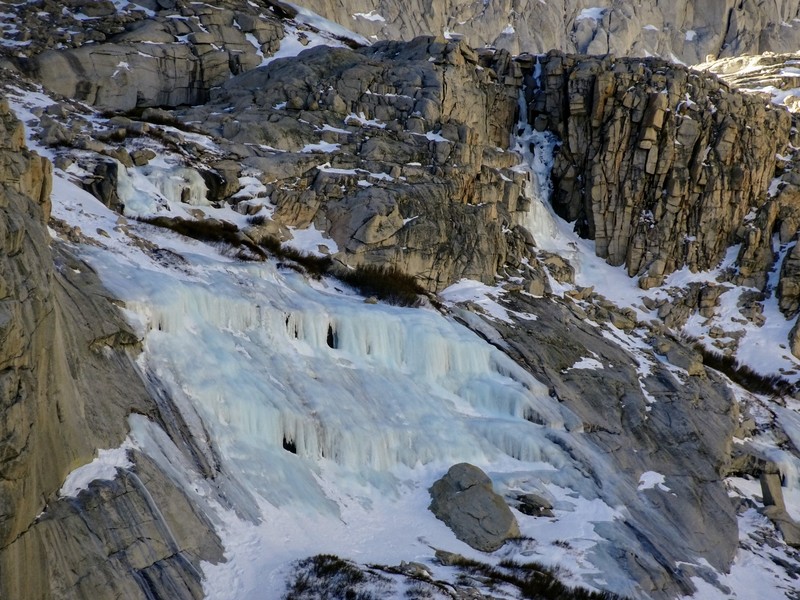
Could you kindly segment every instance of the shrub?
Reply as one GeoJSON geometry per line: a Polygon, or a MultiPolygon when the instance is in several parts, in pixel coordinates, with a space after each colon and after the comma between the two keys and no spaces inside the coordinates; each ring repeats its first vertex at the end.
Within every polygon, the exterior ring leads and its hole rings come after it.
{"type": "MultiPolygon", "coordinates": [[[[510,559],[504,559],[494,566],[467,558],[461,557],[453,563],[467,575],[476,575],[495,585],[507,585],[517,588],[523,598],[534,600],[621,600],[621,597],[610,592],[598,592],[576,587],[570,587],[563,583],[557,578],[556,571],[536,562],[520,563],[510,559]]],[[[470,578],[466,575],[465,582],[470,578]]]]}
{"type": "Polygon", "coordinates": [[[296,563],[297,571],[284,596],[284,600],[378,600],[382,597],[374,594],[389,579],[372,571],[364,571],[353,563],[330,554],[321,554],[301,560],[296,563]]]}
{"type": "Polygon", "coordinates": [[[420,296],[425,294],[425,290],[417,284],[413,277],[395,268],[371,265],[357,267],[353,269],[334,268],[333,260],[327,256],[322,257],[284,245],[276,237],[266,236],[256,244],[240,231],[235,224],[214,219],[193,220],[176,217],[154,216],[138,218],[142,222],[169,229],[187,237],[201,241],[222,243],[234,248],[250,251],[252,256],[241,250],[234,255],[243,260],[265,260],[268,256],[267,252],[282,261],[278,265],[294,269],[317,279],[324,275],[332,276],[351,286],[366,296],[374,296],[388,303],[403,306],[416,306],[419,302],[420,296]]]}
{"type": "Polygon", "coordinates": [[[695,350],[701,354],[705,365],[726,375],[731,380],[752,393],[777,396],[791,395],[797,386],[786,379],[776,374],[770,375],[760,374],[747,365],[739,363],[734,357],[710,350],[696,340],[690,338],[695,350]]]}
{"type": "Polygon", "coordinates": [[[302,271],[291,264],[278,263],[281,266],[285,266],[305,273],[313,277],[318,279],[322,276],[328,274],[332,265],[332,259],[326,256],[322,257],[306,252],[301,251],[284,245],[276,238],[272,236],[265,236],[259,243],[261,247],[268,251],[277,258],[289,261],[302,268],[302,271]]]}
{"type": "Polygon", "coordinates": [[[254,215],[247,218],[248,224],[255,226],[259,226],[265,223],[267,219],[266,215],[260,214],[262,215],[254,215]]]}
{"type": "MultiPolygon", "coordinates": [[[[241,234],[237,226],[231,223],[214,219],[194,220],[175,217],[154,216],[156,217],[139,217],[139,221],[152,225],[169,229],[184,236],[201,241],[222,243],[237,248],[243,247],[252,252],[256,260],[263,260],[267,258],[267,254],[257,245],[241,234]]],[[[254,259],[241,251],[236,257],[254,259]]]]}
{"type": "MultiPolygon", "coordinates": [[[[370,265],[357,267],[353,269],[335,268],[331,257],[321,257],[283,245],[276,237],[266,236],[260,241],[261,247],[267,250],[276,257],[290,261],[302,267],[307,274],[317,278],[326,275],[334,277],[358,290],[363,296],[374,296],[388,303],[403,306],[413,306],[418,304],[420,295],[425,295],[425,290],[418,285],[413,277],[393,267],[370,265]]],[[[291,264],[285,264],[288,268],[293,268],[291,264]]]]}
{"type": "Polygon", "coordinates": [[[401,306],[413,306],[419,303],[419,295],[424,295],[425,291],[418,285],[413,277],[393,267],[388,268],[383,266],[368,265],[357,267],[353,270],[345,271],[336,275],[339,279],[357,289],[364,296],[374,296],[389,303],[401,306]]]}

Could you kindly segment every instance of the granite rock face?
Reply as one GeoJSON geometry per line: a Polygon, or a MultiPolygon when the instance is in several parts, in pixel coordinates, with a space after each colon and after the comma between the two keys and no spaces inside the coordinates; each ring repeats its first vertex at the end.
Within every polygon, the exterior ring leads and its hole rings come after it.
{"type": "Polygon", "coordinates": [[[686,265],[695,271],[716,267],[732,243],[743,242],[740,259],[742,277],[751,277],[753,286],[763,287],[772,255],[762,255],[777,217],[777,206],[764,203],[776,169],[776,156],[788,145],[792,119],[787,112],[765,106],[762,100],[731,91],[723,82],[656,59],[577,58],[551,52],[541,63],[540,87],[533,93],[529,105],[531,122],[554,132],[561,140],[552,175],[554,187],[553,205],[559,215],[572,222],[580,234],[595,241],[596,254],[612,265],[625,265],[630,276],[639,276],[642,288],[660,284],[664,276],[686,265]]]}
{"type": "Polygon", "coordinates": [[[25,60],[13,54],[6,61],[38,79],[51,91],[110,110],[128,110],[145,106],[173,106],[199,103],[207,100],[210,88],[221,84],[233,75],[259,66],[265,58],[278,50],[284,31],[278,18],[262,14],[268,7],[236,2],[218,2],[214,7],[190,2],[173,2],[166,6],[145,2],[130,6],[128,11],[120,11],[110,2],[74,2],[71,11],[62,11],[60,4],[47,0],[36,5],[17,7],[18,28],[30,42],[23,45],[25,60]],[[81,33],[60,38],[59,32],[76,30],[81,33]],[[45,21],[40,16],[44,11],[50,16],[45,21]]]}
{"type": "Polygon", "coordinates": [[[117,591],[131,598],[150,598],[150,590],[171,590],[160,597],[191,598],[202,597],[198,567],[201,559],[221,560],[218,541],[207,523],[183,536],[170,533],[187,522],[186,499],[175,483],[143,462],[122,481],[100,486],[74,500],[60,498],[58,492],[68,472],[91,461],[97,448],[118,447],[127,433],[127,416],[133,412],[158,418],[159,411],[144,386],[133,359],[138,350],[138,340],[109,299],[90,266],[77,259],[62,245],[51,241],[45,225],[50,211],[51,163],[24,147],[24,129],[3,100],[0,104],[0,328],[0,474],[0,596],[7,598],[96,598],[112,579],[117,591]],[[147,552],[141,549],[143,539],[151,539],[153,545],[147,552]]]}
{"type": "Polygon", "coordinates": [[[346,264],[390,264],[416,277],[427,289],[437,291],[465,276],[491,283],[510,257],[527,254],[524,235],[517,226],[528,207],[523,196],[527,178],[513,169],[521,159],[507,149],[517,114],[518,91],[522,81],[520,67],[504,52],[479,55],[464,44],[424,36],[409,43],[381,42],[360,50],[313,48],[292,61],[280,61],[232,79],[213,94],[209,104],[177,112],[178,118],[192,121],[228,142],[246,167],[258,169],[276,207],[273,218],[279,226],[305,228],[313,225],[333,238],[340,251],[335,258],[346,264]]]}
{"type": "Polygon", "coordinates": [[[309,8],[366,36],[408,40],[418,35],[429,33],[464,37],[472,47],[494,46],[516,54],[522,52],[542,53],[554,48],[569,52],[642,56],[654,55],[673,56],[689,65],[701,62],[710,54],[715,58],[776,51],[794,51],[800,43],[800,28],[795,20],[800,15],[800,4],[796,1],[773,3],[743,3],[730,0],[709,0],[701,3],[684,0],[667,3],[650,0],[642,2],[626,2],[622,0],[559,0],[543,3],[536,0],[449,0],[432,5],[423,2],[410,4],[399,0],[344,0],[335,3],[328,0],[310,0],[306,4],[309,8]]]}
{"type": "Polygon", "coordinates": [[[549,387],[551,395],[574,413],[580,423],[570,427],[579,428],[595,449],[589,452],[563,440],[583,465],[582,472],[601,487],[604,500],[613,506],[624,505],[630,510],[624,526],[597,529],[627,552],[615,552],[616,564],[636,576],[647,598],[666,598],[693,593],[692,571],[673,567],[690,556],[701,557],[716,568],[725,570],[736,553],[738,534],[735,510],[722,479],[729,472],[734,431],[739,420],[738,405],[719,377],[676,340],[652,335],[649,356],[636,358],[613,341],[612,335],[598,335],[598,331],[613,331],[611,317],[586,311],[603,303],[601,298],[555,301],[550,298],[535,299],[521,292],[505,297],[511,315],[536,315],[536,322],[512,316],[509,323],[482,317],[480,327],[472,317],[462,313],[460,318],[489,339],[503,339],[507,354],[549,387]],[[637,480],[646,471],[655,471],[666,477],[666,488],[642,489],[637,480]],[[575,368],[587,356],[594,357],[602,368],[575,368]],[[599,468],[595,456],[610,458],[612,473],[599,468]]]}

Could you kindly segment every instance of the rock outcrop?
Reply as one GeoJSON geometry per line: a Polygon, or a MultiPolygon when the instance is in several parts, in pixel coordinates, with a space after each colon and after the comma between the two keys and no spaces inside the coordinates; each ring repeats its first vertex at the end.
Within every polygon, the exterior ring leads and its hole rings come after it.
{"type": "Polygon", "coordinates": [[[481,469],[467,463],[461,463],[451,467],[443,477],[434,483],[430,490],[432,500],[429,509],[453,531],[457,538],[474,548],[486,552],[492,552],[501,547],[506,540],[520,535],[518,524],[513,514],[501,496],[494,492],[491,480],[481,469]]]}
{"type": "Polygon", "coordinates": [[[205,522],[193,532],[183,530],[181,523],[194,524],[184,493],[173,482],[144,459],[121,480],[99,485],[72,501],[57,494],[70,470],[91,461],[97,448],[119,447],[127,432],[127,416],[133,412],[159,418],[159,411],[146,390],[133,360],[139,342],[110,300],[90,266],[75,258],[64,245],[52,243],[45,224],[50,212],[51,167],[49,161],[25,149],[23,126],[0,101],[0,401],[0,556],[0,595],[4,598],[97,598],[99,589],[104,595],[111,581],[116,592],[132,598],[151,598],[154,590],[160,597],[197,598],[201,596],[199,560],[221,560],[218,541],[205,522]]]}
{"type": "Polygon", "coordinates": [[[739,260],[742,278],[752,278],[751,285],[763,287],[772,258],[768,245],[777,210],[764,202],[776,169],[776,153],[783,151],[789,140],[791,119],[787,112],[765,106],[762,100],[731,91],[724,83],[657,59],[580,58],[551,53],[540,61],[541,74],[540,85],[531,96],[530,119],[539,128],[553,130],[561,140],[552,174],[554,189],[552,203],[559,215],[572,222],[582,236],[595,240],[596,253],[613,265],[625,265],[630,276],[639,276],[642,288],[660,284],[664,276],[687,264],[693,271],[715,268],[733,242],[744,241],[739,260]],[[761,221],[753,219],[757,210],[764,214],[761,221]]]}
{"type": "Polygon", "coordinates": [[[304,228],[313,225],[333,238],[340,251],[335,258],[347,264],[390,264],[414,276],[427,288],[437,291],[465,276],[491,283],[510,257],[526,255],[526,235],[517,227],[528,207],[523,195],[526,175],[513,170],[521,158],[506,150],[517,115],[518,90],[522,80],[519,66],[504,52],[479,55],[462,43],[422,37],[409,43],[383,42],[358,50],[321,48],[307,51],[292,61],[280,61],[232,79],[214,93],[209,104],[176,113],[179,118],[192,121],[230,143],[246,167],[257,169],[275,207],[273,219],[282,226],[304,228]]]}
{"type": "Polygon", "coordinates": [[[730,0],[708,0],[701,3],[681,0],[667,4],[651,0],[633,3],[622,0],[554,0],[543,3],[538,0],[496,0],[480,2],[469,0],[451,0],[433,5],[395,0],[308,0],[307,7],[366,36],[407,40],[422,34],[443,34],[465,38],[472,47],[494,46],[514,53],[527,52],[541,53],[556,48],[569,52],[642,56],[658,55],[675,58],[689,64],[701,63],[708,55],[719,57],[770,51],[794,51],[800,44],[800,4],[795,1],[776,3],[743,3],[730,0]]]}
{"type": "Polygon", "coordinates": [[[767,52],[762,54],[747,54],[734,56],[697,64],[694,68],[713,73],[733,87],[773,98],[776,103],[787,107],[790,111],[795,112],[800,108],[800,98],[795,90],[800,87],[800,75],[795,66],[799,56],[795,54],[767,52]]]}
{"type": "Polygon", "coordinates": [[[693,593],[692,570],[674,567],[692,556],[701,557],[717,569],[727,571],[735,553],[738,537],[736,515],[723,481],[729,467],[734,432],[739,419],[738,406],[721,378],[678,342],[653,335],[652,359],[635,358],[608,336],[598,335],[598,328],[611,330],[609,318],[597,313],[586,315],[600,299],[589,301],[538,299],[522,293],[507,294],[505,304],[510,310],[510,323],[486,318],[477,330],[490,339],[502,339],[507,353],[539,380],[547,383],[552,395],[577,415],[585,437],[596,449],[587,452],[571,446],[583,465],[582,473],[601,487],[604,500],[613,506],[627,506],[626,526],[615,527],[597,526],[600,533],[628,551],[614,553],[618,566],[635,574],[646,597],[659,598],[693,593]],[[638,477],[649,470],[664,475],[668,489],[638,489],[638,477]],[[597,455],[610,458],[612,473],[598,468],[597,455]],[[576,367],[587,355],[595,358],[597,367],[576,367]],[[535,323],[512,315],[537,315],[535,323]],[[656,354],[669,361],[663,364],[656,354]]]}
{"type": "Polygon", "coordinates": [[[217,2],[214,6],[189,2],[172,2],[165,6],[143,2],[120,11],[110,2],[75,2],[72,11],[61,11],[61,4],[46,0],[16,7],[18,35],[30,41],[20,46],[25,60],[19,58],[20,49],[6,60],[38,79],[51,91],[107,109],[128,110],[144,106],[173,106],[199,103],[207,99],[211,87],[219,85],[234,75],[256,67],[279,49],[284,30],[278,18],[263,14],[267,7],[237,2],[217,2]],[[76,28],[82,33],[76,35],[58,35],[76,28]],[[41,19],[42,12],[48,12],[48,20],[41,19]]]}

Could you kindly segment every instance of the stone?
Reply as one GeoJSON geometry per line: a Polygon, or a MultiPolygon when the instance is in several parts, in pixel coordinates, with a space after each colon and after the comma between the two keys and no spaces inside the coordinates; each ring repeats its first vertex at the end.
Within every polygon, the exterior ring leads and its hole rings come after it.
{"type": "Polygon", "coordinates": [[[766,506],[774,506],[780,509],[785,509],[785,504],[782,491],[781,477],[779,471],[778,473],[773,464],[773,469],[766,469],[759,475],[762,492],[763,504],[766,506]]]}
{"type": "Polygon", "coordinates": [[[800,358],[800,318],[799,316],[794,325],[790,331],[788,341],[790,350],[792,354],[796,357],[800,358]]]}
{"type": "Polygon", "coordinates": [[[537,517],[554,517],[553,508],[553,504],[549,500],[538,494],[532,493],[526,493],[516,497],[518,502],[517,509],[524,514],[537,517]]]}
{"type": "Polygon", "coordinates": [[[135,166],[143,166],[149,163],[149,161],[156,157],[156,153],[150,149],[145,148],[132,151],[130,155],[132,161],[135,166]]]}
{"type": "Polygon", "coordinates": [[[772,505],[764,508],[763,514],[769,518],[780,532],[786,544],[795,548],[800,548],[800,524],[794,520],[784,507],[772,505]]]}
{"type": "Polygon", "coordinates": [[[461,463],[451,467],[446,475],[433,484],[430,490],[432,501],[429,508],[437,518],[445,522],[457,538],[478,550],[492,552],[498,549],[510,538],[518,537],[520,533],[515,517],[501,497],[493,491],[491,481],[487,475],[478,468],[467,463],[461,463]]]}
{"type": "Polygon", "coordinates": [[[781,266],[780,277],[777,290],[777,295],[781,312],[787,317],[795,317],[800,311],[800,248],[796,244],[786,256],[781,266]]]}
{"type": "Polygon", "coordinates": [[[447,566],[453,566],[458,564],[466,560],[464,556],[460,554],[446,551],[439,549],[435,549],[435,557],[438,562],[442,565],[447,566]]]}

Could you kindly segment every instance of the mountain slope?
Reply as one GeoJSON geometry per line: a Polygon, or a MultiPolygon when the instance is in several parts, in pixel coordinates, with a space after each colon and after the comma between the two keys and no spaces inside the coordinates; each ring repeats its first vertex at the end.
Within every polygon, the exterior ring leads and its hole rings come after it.
{"type": "Polygon", "coordinates": [[[25,475],[9,491],[1,586],[8,597],[309,597],[336,590],[373,597],[519,597],[545,564],[570,585],[640,598],[788,596],[797,570],[798,468],[797,361],[787,347],[793,325],[794,172],[792,116],[715,79],[657,59],[511,55],[502,50],[473,50],[463,41],[429,38],[359,47],[358,38],[306,11],[276,3],[81,3],[52,17],[60,27],[80,27],[92,44],[44,39],[32,18],[39,5],[18,5],[17,39],[7,46],[3,93],[26,124],[28,142],[54,163],[50,240],[43,227],[47,193],[47,165],[21,147],[22,131],[7,113],[7,163],[27,167],[6,183],[8,225],[24,219],[30,238],[8,235],[7,270],[42,275],[9,285],[24,313],[34,296],[59,309],[19,323],[42,350],[24,352],[38,397],[18,397],[11,406],[34,413],[32,430],[51,436],[7,464],[25,475]],[[429,512],[429,487],[455,464],[467,461],[485,470],[523,533],[491,554],[472,548],[429,512]],[[417,306],[394,306],[382,300],[399,297],[417,306]],[[89,72],[91,85],[74,85],[89,72]],[[51,91],[30,83],[39,76],[51,91]]]}

